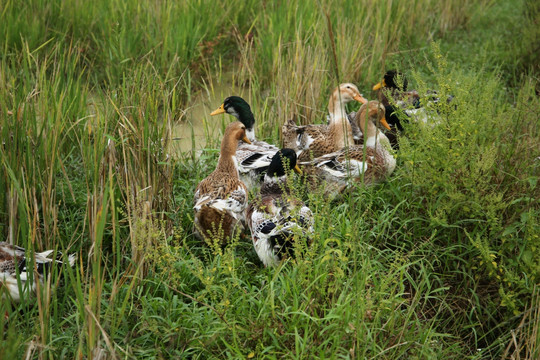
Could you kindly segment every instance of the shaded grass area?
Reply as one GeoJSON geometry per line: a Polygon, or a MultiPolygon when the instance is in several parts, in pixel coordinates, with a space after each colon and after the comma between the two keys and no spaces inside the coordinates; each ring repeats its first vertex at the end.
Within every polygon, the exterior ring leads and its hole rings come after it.
{"type": "Polygon", "coordinates": [[[217,4],[204,1],[143,3],[115,2],[39,1],[8,2],[1,14],[0,28],[6,34],[0,66],[1,161],[0,230],[7,240],[39,250],[52,248],[81,254],[75,269],[63,269],[63,287],[56,288],[57,274],[36,300],[13,306],[1,299],[1,349],[6,358],[175,358],[477,358],[537,358],[538,294],[540,247],[539,127],[538,73],[534,66],[534,38],[519,25],[523,12],[533,24],[538,15],[533,2],[523,1],[490,3],[419,1],[406,5],[391,0],[383,3],[292,2],[282,3],[252,1],[217,4]],[[329,203],[320,195],[299,189],[316,215],[314,244],[302,258],[273,269],[263,268],[247,239],[238,239],[224,250],[204,247],[191,237],[193,188],[214,168],[218,153],[213,149],[220,139],[208,139],[208,151],[176,157],[169,153],[173,123],[182,119],[195,90],[213,94],[213,85],[225,81],[224,72],[232,68],[233,89],[244,89],[256,115],[258,136],[279,142],[279,125],[294,112],[303,123],[323,120],[328,90],[341,80],[354,81],[367,91],[387,67],[404,69],[422,94],[429,88],[455,97],[451,105],[437,108],[442,123],[434,128],[408,124],[394,176],[381,186],[356,189],[342,201],[329,203]],[[483,35],[494,19],[501,19],[488,35],[483,35]],[[517,41],[504,43],[506,31],[517,41]],[[329,33],[335,38],[334,58],[329,33]]]}

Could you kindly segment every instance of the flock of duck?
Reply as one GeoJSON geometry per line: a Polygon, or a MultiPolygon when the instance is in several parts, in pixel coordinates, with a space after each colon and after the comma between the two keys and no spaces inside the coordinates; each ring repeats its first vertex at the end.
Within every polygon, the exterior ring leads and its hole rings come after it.
{"type": "Polygon", "coordinates": [[[285,257],[294,255],[295,248],[306,246],[313,231],[313,214],[303,201],[296,197],[287,178],[292,170],[303,176],[304,183],[312,191],[323,189],[325,198],[334,198],[355,184],[368,185],[378,183],[391,175],[397,164],[392,152],[398,147],[396,134],[402,127],[397,112],[397,108],[417,110],[421,107],[417,91],[407,91],[407,81],[402,74],[395,71],[388,71],[381,82],[374,86],[372,90],[379,91],[379,101],[367,101],[354,84],[344,83],[337,87],[330,97],[328,105],[328,123],[320,125],[298,125],[291,119],[282,126],[283,149],[256,139],[254,128],[255,119],[248,102],[237,96],[230,96],[210,115],[229,114],[239,119],[227,126],[222,140],[220,156],[215,170],[197,185],[194,200],[194,232],[197,237],[211,243],[217,242],[222,245],[245,227],[249,228],[254,248],[258,256],[265,266],[276,266],[285,257]],[[362,104],[356,113],[346,114],[346,104],[355,100],[362,104]],[[250,201],[248,196],[250,192],[256,194],[250,201]],[[382,131],[379,125],[387,131],[382,131]]]}
{"type": "MultiPolygon", "coordinates": [[[[353,83],[342,84],[333,91],[328,104],[328,123],[323,125],[298,125],[292,120],[282,126],[284,149],[256,139],[254,129],[255,119],[248,102],[237,96],[228,97],[211,115],[230,114],[239,120],[228,125],[222,139],[220,156],[215,170],[197,185],[194,198],[194,234],[209,243],[217,241],[222,245],[247,226],[250,231],[254,249],[265,266],[277,266],[284,257],[294,255],[294,249],[307,245],[314,224],[313,213],[305,203],[294,195],[288,177],[293,170],[304,177],[306,185],[311,189],[324,189],[325,195],[331,197],[338,195],[354,184],[373,184],[383,180],[392,174],[396,165],[392,150],[398,147],[396,133],[403,129],[396,113],[398,108],[421,110],[418,93],[414,91],[407,91],[407,81],[401,73],[388,71],[381,82],[374,86],[373,90],[379,91],[379,101],[367,101],[353,83]],[[356,113],[347,114],[345,105],[353,100],[363,104],[356,113]],[[257,194],[248,202],[249,192],[257,194]],[[384,132],[377,125],[381,125],[388,131],[384,132]]],[[[53,263],[67,262],[73,266],[75,256],[51,258],[52,250],[31,255],[23,248],[0,241],[0,299],[8,294],[13,301],[20,301],[22,291],[35,290],[53,263]]]]}

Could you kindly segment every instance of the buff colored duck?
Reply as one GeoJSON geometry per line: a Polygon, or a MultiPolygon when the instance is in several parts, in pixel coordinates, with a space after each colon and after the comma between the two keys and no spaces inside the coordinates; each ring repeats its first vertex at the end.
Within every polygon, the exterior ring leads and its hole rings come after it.
{"type": "Polygon", "coordinates": [[[312,125],[298,126],[292,121],[288,121],[282,128],[282,133],[284,141],[284,146],[292,148],[297,152],[299,161],[307,161],[311,159],[337,150],[355,143],[352,134],[352,129],[346,113],[345,105],[354,100],[363,103],[367,103],[367,101],[360,93],[358,89],[354,84],[348,83],[344,83],[337,87],[333,92],[329,100],[328,109],[330,118],[328,125],[312,125]]]}
{"type": "Polygon", "coordinates": [[[246,136],[246,128],[241,122],[233,122],[227,126],[222,140],[220,156],[215,170],[197,185],[194,198],[194,234],[206,240],[219,239],[223,244],[234,235],[236,230],[241,230],[245,221],[244,215],[247,204],[247,188],[239,178],[238,163],[236,156],[236,152],[239,140],[249,144],[250,140],[246,136]]]}
{"type": "MultiPolygon", "coordinates": [[[[364,140],[359,121],[361,119],[365,119],[367,111],[367,116],[375,123],[381,124],[384,128],[388,130],[386,126],[388,123],[385,114],[385,108],[377,101],[371,101],[366,104],[362,105],[358,111],[349,113],[348,118],[351,125],[354,142],[355,145],[364,145],[364,140]],[[382,115],[385,119],[384,123],[377,119],[382,115]]],[[[377,132],[376,136],[381,144],[385,146],[388,150],[392,148],[389,138],[377,126],[376,132],[377,132]]]]}
{"type": "Polygon", "coordinates": [[[349,186],[355,183],[361,182],[366,185],[374,184],[383,180],[392,174],[396,165],[396,161],[392,154],[388,143],[381,143],[381,133],[375,125],[375,121],[379,121],[385,128],[389,128],[384,116],[384,108],[379,102],[373,101],[363,105],[356,115],[355,121],[366,136],[365,144],[346,147],[332,153],[324,155],[310,161],[300,163],[308,177],[308,184],[314,189],[325,181],[325,195],[333,197],[344,191],[349,186]],[[367,112],[363,107],[371,109],[367,112]]]}
{"type": "Polygon", "coordinates": [[[295,239],[306,239],[307,235],[313,233],[313,215],[311,211],[303,202],[292,195],[287,182],[288,171],[291,169],[300,174],[302,173],[296,163],[297,159],[296,153],[291,149],[282,149],[277,152],[272,159],[260,190],[259,196],[249,204],[246,214],[248,225],[251,231],[254,248],[258,256],[265,266],[277,266],[284,257],[293,255],[295,246],[300,246],[300,244],[295,245],[295,239]]]}
{"type": "Polygon", "coordinates": [[[244,142],[240,142],[236,151],[236,155],[240,177],[248,189],[252,189],[259,186],[272,158],[279,149],[275,146],[262,141],[256,140],[254,128],[255,120],[249,104],[243,98],[236,96],[231,96],[226,98],[220,107],[209,114],[213,116],[220,114],[227,113],[237,118],[246,127],[246,137],[250,140],[250,144],[244,142]]]}
{"type": "MultiPolygon", "coordinates": [[[[48,257],[55,251],[51,250],[33,254],[33,258],[29,258],[29,253],[22,247],[12,245],[6,242],[0,242],[0,298],[5,297],[8,293],[13,302],[19,302],[25,295],[28,291],[35,292],[39,283],[43,286],[44,279],[50,271],[53,264],[64,264],[61,260],[61,253],[58,253],[59,259],[52,259],[48,257]],[[33,275],[33,282],[30,281],[33,275]],[[21,286],[19,288],[19,281],[21,286]]],[[[67,261],[72,267],[76,260],[76,254],[72,254],[67,257],[67,261]]]]}

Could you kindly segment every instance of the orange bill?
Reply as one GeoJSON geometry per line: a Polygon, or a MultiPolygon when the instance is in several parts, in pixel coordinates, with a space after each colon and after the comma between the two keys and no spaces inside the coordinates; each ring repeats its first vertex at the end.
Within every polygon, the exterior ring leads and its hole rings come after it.
{"type": "Polygon", "coordinates": [[[386,117],[384,117],[380,119],[380,122],[386,129],[391,130],[391,128],[387,122],[385,118],[386,117]]]}
{"type": "Polygon", "coordinates": [[[224,104],[222,104],[219,108],[210,113],[211,117],[212,116],[224,113],[227,111],[224,108],[224,104]]]}
{"type": "Polygon", "coordinates": [[[299,174],[301,175],[303,174],[302,171],[298,165],[297,163],[294,168],[294,171],[299,174]]]}
{"type": "Polygon", "coordinates": [[[244,137],[243,136],[242,141],[248,144],[251,144],[251,142],[247,137],[245,134],[244,137]]]}
{"type": "Polygon", "coordinates": [[[363,104],[367,103],[369,101],[362,96],[363,95],[357,94],[352,98],[357,101],[363,104]]]}

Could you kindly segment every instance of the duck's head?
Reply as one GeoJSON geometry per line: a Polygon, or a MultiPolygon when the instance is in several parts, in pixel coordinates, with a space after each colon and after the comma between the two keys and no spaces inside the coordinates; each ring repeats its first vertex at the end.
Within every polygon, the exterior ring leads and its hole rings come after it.
{"type": "Polygon", "coordinates": [[[373,101],[369,103],[369,105],[368,116],[373,119],[377,122],[377,121],[386,128],[386,129],[391,130],[391,128],[386,120],[385,114],[386,110],[385,108],[380,102],[376,101],[373,101]]]}
{"type": "Polygon", "coordinates": [[[357,101],[363,104],[367,103],[369,101],[364,98],[355,85],[351,83],[343,83],[336,88],[333,92],[330,98],[328,105],[328,111],[330,115],[331,119],[339,118],[345,118],[345,104],[346,104],[352,101],[357,101]]]}
{"type": "Polygon", "coordinates": [[[294,150],[287,148],[285,148],[278,151],[273,157],[267,171],[267,176],[280,178],[287,174],[287,170],[293,169],[297,174],[302,174],[301,170],[297,164],[297,156],[294,150]]]}
{"type": "Polygon", "coordinates": [[[224,138],[231,139],[231,138],[237,141],[242,141],[251,144],[251,141],[247,138],[246,133],[246,129],[245,125],[240,122],[235,121],[231,123],[226,127],[225,131],[224,138]]]}
{"type": "MultiPolygon", "coordinates": [[[[231,96],[226,98],[220,107],[209,114],[212,116],[220,114],[227,113],[235,117],[244,124],[247,130],[248,135],[252,135],[255,120],[249,104],[242,98],[238,96],[231,96]]],[[[254,139],[254,135],[252,136],[247,136],[253,141],[254,139]]]]}
{"type": "Polygon", "coordinates": [[[343,83],[337,87],[334,91],[332,95],[334,102],[339,101],[343,103],[348,103],[354,100],[364,104],[369,101],[363,97],[356,85],[349,83],[343,83]]]}
{"type": "Polygon", "coordinates": [[[395,70],[388,70],[385,74],[382,81],[373,86],[373,90],[376,91],[382,88],[397,89],[395,90],[405,91],[407,90],[408,82],[406,78],[402,73],[395,70]]]}
{"type": "Polygon", "coordinates": [[[384,106],[380,102],[376,101],[370,101],[366,104],[362,105],[357,114],[357,118],[361,121],[365,118],[365,114],[367,110],[368,118],[369,120],[373,121],[374,124],[379,123],[385,127],[386,129],[391,130],[391,128],[386,120],[385,115],[386,110],[384,106]]]}

